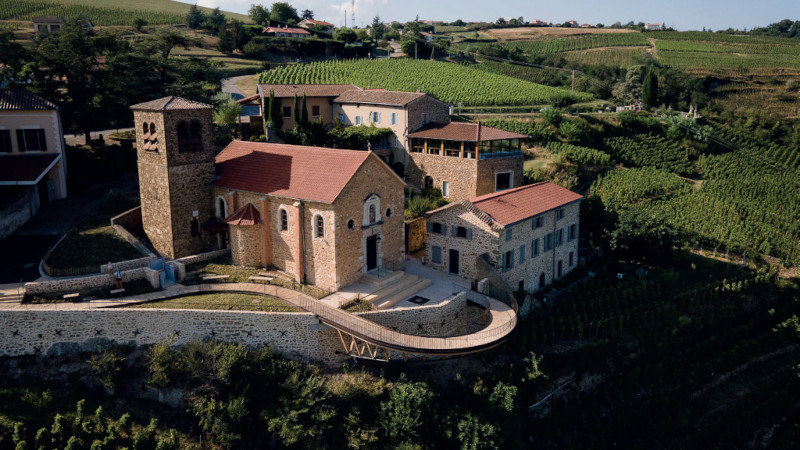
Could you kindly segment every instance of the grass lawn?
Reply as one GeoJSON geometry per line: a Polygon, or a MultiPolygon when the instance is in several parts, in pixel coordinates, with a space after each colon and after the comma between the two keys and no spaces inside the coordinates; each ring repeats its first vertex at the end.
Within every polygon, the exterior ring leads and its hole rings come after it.
{"type": "Polygon", "coordinates": [[[349,303],[345,304],[341,309],[351,313],[372,311],[376,310],[375,306],[369,301],[365,300],[354,300],[349,303]]]}
{"type": "Polygon", "coordinates": [[[156,308],[177,309],[227,310],[234,311],[254,311],[277,312],[302,312],[302,310],[279,299],[272,297],[246,294],[230,293],[214,293],[181,297],[135,305],[129,308],[148,309],[156,308]]]}
{"type": "Polygon", "coordinates": [[[117,194],[107,194],[104,206],[95,214],[89,217],[68,232],[66,236],[53,250],[45,262],[51,270],[50,276],[63,276],[73,274],[79,274],[96,273],[100,271],[100,265],[110,262],[115,262],[139,258],[144,256],[130,244],[116,234],[110,224],[110,218],[134,206],[137,203],[117,194]]]}
{"type": "Polygon", "coordinates": [[[242,79],[235,84],[247,95],[253,95],[257,93],[257,89],[258,79],[260,74],[256,74],[242,79]]]}

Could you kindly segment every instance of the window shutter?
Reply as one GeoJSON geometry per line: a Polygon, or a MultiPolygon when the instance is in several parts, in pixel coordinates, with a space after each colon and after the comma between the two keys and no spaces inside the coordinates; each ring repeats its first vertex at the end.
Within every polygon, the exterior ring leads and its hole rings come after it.
{"type": "Polygon", "coordinates": [[[446,230],[447,232],[447,228],[446,225],[442,224],[441,231],[442,231],[442,235],[445,236],[447,235],[446,230]]]}
{"type": "Polygon", "coordinates": [[[431,234],[432,232],[432,222],[428,221],[427,224],[427,230],[428,234],[431,234]]]}
{"type": "Polygon", "coordinates": [[[451,235],[455,237],[456,235],[457,237],[457,228],[454,224],[452,227],[451,225],[451,235]]]}
{"type": "Polygon", "coordinates": [[[25,152],[27,148],[25,144],[24,133],[24,131],[20,129],[17,129],[16,132],[17,137],[17,141],[19,152],[25,152]]]}
{"type": "Polygon", "coordinates": [[[47,151],[47,146],[45,137],[45,133],[43,129],[39,129],[38,132],[39,143],[39,147],[41,151],[47,151]]]}
{"type": "Polygon", "coordinates": [[[468,240],[472,240],[472,230],[473,229],[469,228],[467,230],[467,238],[468,240]]]}

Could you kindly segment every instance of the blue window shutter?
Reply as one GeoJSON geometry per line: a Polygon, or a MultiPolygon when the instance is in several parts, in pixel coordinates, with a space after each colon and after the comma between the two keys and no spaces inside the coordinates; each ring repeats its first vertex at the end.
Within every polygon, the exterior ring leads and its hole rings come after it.
{"type": "Polygon", "coordinates": [[[467,230],[467,238],[468,240],[472,240],[472,230],[473,229],[469,228],[467,230]]]}
{"type": "Polygon", "coordinates": [[[451,225],[451,235],[455,237],[456,235],[457,237],[457,228],[454,224],[452,227],[451,225]]]}
{"type": "Polygon", "coordinates": [[[428,234],[431,234],[432,232],[432,222],[428,221],[427,224],[427,230],[428,234]]]}
{"type": "Polygon", "coordinates": [[[442,224],[441,231],[442,229],[442,235],[445,236],[447,235],[446,230],[447,232],[447,228],[445,224],[442,224]]]}
{"type": "Polygon", "coordinates": [[[520,252],[519,257],[519,263],[521,264],[525,262],[525,245],[521,245],[519,249],[520,252]]]}

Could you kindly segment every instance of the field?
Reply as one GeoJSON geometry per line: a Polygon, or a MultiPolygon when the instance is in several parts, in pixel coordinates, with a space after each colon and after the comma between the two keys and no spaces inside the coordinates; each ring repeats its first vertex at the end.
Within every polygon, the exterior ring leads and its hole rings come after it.
{"type": "Polygon", "coordinates": [[[500,74],[483,71],[462,65],[433,61],[404,59],[406,60],[354,60],[325,62],[279,67],[261,74],[260,83],[286,84],[291,83],[352,83],[364,88],[379,88],[412,92],[420,90],[448,103],[455,104],[461,103],[466,106],[489,105],[531,105],[561,102],[567,99],[586,101],[591,99],[590,95],[583,93],[570,94],[568,90],[541,85],[500,74]]]}
{"type": "MultiPolygon", "coordinates": [[[[138,0],[134,2],[122,0],[3,0],[0,4],[0,20],[29,21],[34,17],[41,16],[77,17],[81,16],[90,19],[95,26],[109,26],[132,25],[134,20],[138,18],[145,19],[150,25],[183,23],[185,15],[188,11],[190,4],[169,0],[138,0]]],[[[227,17],[245,21],[249,21],[248,16],[228,12],[224,12],[227,17]]],[[[201,8],[209,12],[210,8],[201,8]]]]}

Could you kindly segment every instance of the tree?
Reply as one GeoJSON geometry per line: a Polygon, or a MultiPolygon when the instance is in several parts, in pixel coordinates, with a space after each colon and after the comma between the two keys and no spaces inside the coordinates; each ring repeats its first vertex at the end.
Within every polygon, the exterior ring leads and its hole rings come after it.
{"type": "Polygon", "coordinates": [[[371,30],[371,36],[374,42],[379,39],[383,38],[386,30],[385,26],[380,19],[380,18],[377,14],[372,21],[371,30]]]}
{"type": "Polygon", "coordinates": [[[270,11],[262,5],[253,4],[250,8],[248,14],[251,19],[257,24],[262,25],[268,25],[270,18],[270,11]]]}
{"type": "Polygon", "coordinates": [[[16,78],[16,74],[22,69],[23,62],[26,57],[26,51],[20,44],[15,41],[14,32],[14,28],[7,26],[0,26],[0,64],[0,82],[5,81],[12,82],[16,78]]]}
{"type": "Polygon", "coordinates": [[[269,109],[270,107],[270,121],[274,129],[278,130],[282,129],[283,125],[282,104],[282,100],[274,98],[274,91],[270,89],[269,109]]]}
{"type": "Polygon", "coordinates": [[[679,233],[671,228],[663,218],[659,217],[651,211],[639,206],[634,206],[619,211],[617,227],[609,233],[609,244],[611,249],[628,257],[645,259],[649,256],[658,259],[662,258],[669,259],[673,249],[682,241],[679,233]]]}
{"type": "Polygon", "coordinates": [[[302,11],[301,16],[302,19],[307,19],[312,20],[314,19],[314,15],[313,11],[306,9],[302,11]]]}
{"type": "Polygon", "coordinates": [[[223,24],[219,29],[218,36],[218,40],[216,48],[221,52],[227,54],[232,53],[235,48],[235,43],[233,34],[228,24],[223,24]]]}
{"type": "Polygon", "coordinates": [[[302,99],[301,114],[301,118],[300,125],[303,130],[307,129],[309,124],[309,118],[306,99],[306,95],[304,92],[302,99]]]}
{"type": "Polygon", "coordinates": [[[644,78],[642,88],[642,102],[646,108],[651,108],[658,106],[658,79],[654,71],[651,67],[647,72],[644,78]]]}
{"type": "Polygon", "coordinates": [[[189,10],[186,16],[186,23],[189,28],[196,29],[201,28],[206,21],[206,17],[202,10],[195,4],[189,6],[189,10]]]}
{"type": "Polygon", "coordinates": [[[419,435],[419,431],[425,421],[423,416],[434,395],[425,383],[401,381],[393,387],[389,394],[389,399],[380,404],[379,422],[386,435],[393,440],[405,440],[419,435]]]}
{"type": "Polygon", "coordinates": [[[142,51],[151,56],[156,64],[161,80],[162,93],[165,93],[169,69],[173,67],[169,59],[172,50],[176,47],[182,47],[188,49],[189,46],[199,46],[201,41],[173,28],[162,28],[155,34],[149,37],[143,42],[142,51]]]}
{"type": "Polygon", "coordinates": [[[357,35],[355,31],[349,28],[345,27],[340,27],[335,30],[334,35],[334,39],[340,41],[347,43],[354,43],[357,39],[357,35]]]}
{"type": "Polygon", "coordinates": [[[270,19],[273,21],[285,23],[293,20],[296,22],[300,20],[296,9],[292,7],[289,3],[283,2],[277,2],[272,4],[272,8],[270,14],[270,19]]]}
{"type": "Polygon", "coordinates": [[[134,20],[134,28],[139,32],[141,32],[143,27],[147,25],[148,25],[148,21],[140,17],[139,17],[134,20]]]}
{"type": "Polygon", "coordinates": [[[205,25],[208,28],[214,30],[219,30],[225,23],[225,15],[221,12],[219,7],[213,9],[211,13],[208,16],[205,25]]]}
{"type": "Polygon", "coordinates": [[[294,113],[293,116],[294,121],[293,128],[297,130],[300,126],[302,118],[301,117],[300,107],[300,103],[299,99],[296,94],[294,95],[293,110],[294,113]]]}
{"type": "Polygon", "coordinates": [[[241,112],[241,105],[231,97],[229,93],[220,92],[213,97],[213,102],[215,105],[213,116],[214,120],[221,129],[221,138],[225,139],[229,136],[236,135],[235,130],[236,124],[241,112]]]}

